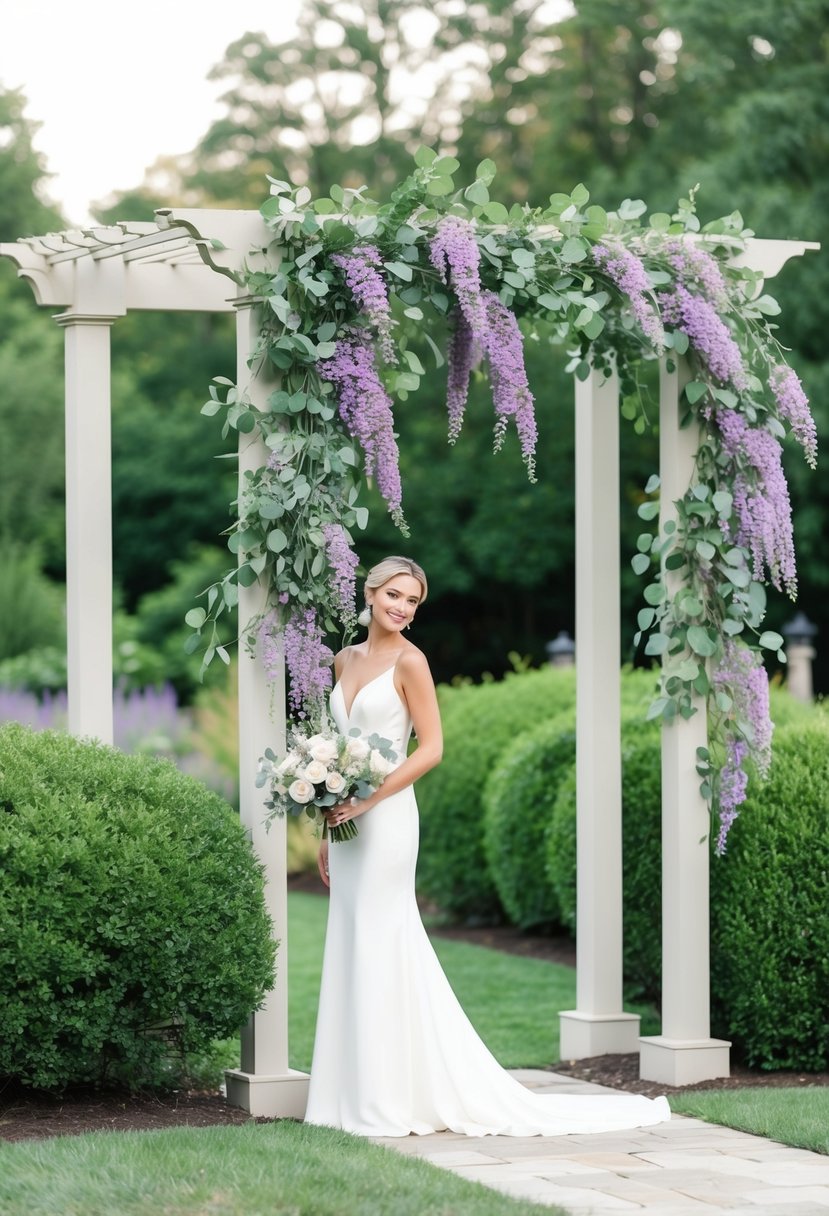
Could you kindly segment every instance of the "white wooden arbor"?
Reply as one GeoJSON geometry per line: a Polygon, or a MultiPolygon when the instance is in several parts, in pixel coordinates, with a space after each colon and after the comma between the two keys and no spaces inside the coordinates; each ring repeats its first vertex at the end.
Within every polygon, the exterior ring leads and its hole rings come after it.
{"type": "MultiPolygon", "coordinates": [[[[709,1037],[708,883],[707,808],[699,795],[694,752],[706,739],[705,711],[663,730],[663,1034],[640,1040],[638,1018],[622,1010],[622,924],[619,571],[618,383],[594,375],[576,384],[578,897],[577,1008],[560,1014],[562,1059],[639,1050],[642,1077],[677,1085],[729,1074],[729,1044],[709,1037]]],[[[263,408],[272,386],[260,375],[252,378],[248,360],[257,336],[256,302],[237,285],[236,272],[252,266],[270,243],[270,234],[256,211],[167,209],[156,212],[156,223],[132,223],[63,232],[0,245],[0,254],[14,261],[41,305],[64,308],[55,318],[65,331],[66,371],[67,606],[69,729],[76,734],[112,741],[112,577],[109,328],[129,310],[237,311],[237,380],[249,386],[250,403],[263,408]]],[[[274,697],[274,719],[262,665],[242,651],[239,657],[240,775],[241,818],[266,871],[268,909],[281,940],[276,986],[243,1031],[241,1068],[227,1073],[229,1101],[259,1115],[303,1116],[308,1078],[288,1066],[285,826],[277,822],[267,835],[263,827],[262,794],[253,781],[264,747],[285,740],[284,695],[274,697]]],[[[688,486],[698,436],[693,428],[678,429],[678,402],[685,369],[670,374],[663,365],[660,386],[660,464],[663,522],[688,486]]],[[[791,258],[817,246],[799,242],[751,240],[739,260],[771,278],[791,258]]],[[[258,612],[263,588],[240,588],[240,628],[258,612]]],[[[265,461],[261,449],[245,435],[240,440],[240,473],[265,461]]]]}

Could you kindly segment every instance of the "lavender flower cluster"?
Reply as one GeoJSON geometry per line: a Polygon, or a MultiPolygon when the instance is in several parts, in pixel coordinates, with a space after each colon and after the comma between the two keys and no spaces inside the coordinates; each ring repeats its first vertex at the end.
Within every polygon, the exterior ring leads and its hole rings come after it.
{"type": "Polygon", "coordinates": [[[629,300],[632,314],[642,330],[660,352],[664,345],[664,330],[658,312],[654,306],[651,286],[646,269],[641,259],[631,251],[621,247],[611,248],[603,243],[593,247],[593,261],[605,271],[615,285],[629,300]]]}
{"type": "Polygon", "coordinates": [[[332,687],[331,668],[334,656],[329,647],[324,643],[322,630],[313,608],[296,610],[290,617],[284,629],[282,641],[290,681],[289,692],[289,703],[297,718],[307,718],[309,707],[320,705],[332,687]]]}
{"type": "Polygon", "coordinates": [[[340,336],[333,356],[318,363],[319,374],[334,385],[337,391],[339,413],[349,432],[360,443],[365,455],[367,475],[374,476],[396,524],[405,527],[402,511],[402,486],[399,468],[399,452],[395,436],[391,400],[380,379],[375,362],[373,345],[365,332],[351,328],[340,336]]]}
{"type": "Polygon", "coordinates": [[[751,426],[745,415],[734,409],[719,409],[714,417],[721,434],[723,451],[732,459],[734,517],[736,526],[732,530],[732,541],[749,549],[752,558],[754,579],[761,582],[767,569],[772,583],[779,591],[784,586],[793,599],[796,594],[797,586],[791,503],[782,462],[782,449],[778,440],[765,428],[751,426]]]}
{"type": "Polygon", "coordinates": [[[367,245],[354,248],[350,253],[334,254],[331,258],[332,263],[343,271],[346,283],[360,309],[366,316],[377,332],[382,356],[387,363],[397,362],[391,336],[392,318],[387,286],[378,269],[383,263],[377,247],[367,245]]]}
{"type": "Polygon", "coordinates": [[[496,452],[502,445],[509,419],[514,417],[522,453],[531,482],[535,480],[535,455],[537,435],[533,396],[529,388],[524,361],[523,339],[516,318],[495,293],[483,290],[480,277],[480,254],[471,222],[457,216],[446,216],[439,224],[430,244],[430,260],[442,279],[455,292],[457,307],[453,315],[454,325],[448,352],[447,406],[449,419],[449,441],[454,443],[460,432],[467,400],[471,371],[484,354],[488,361],[496,416],[494,446],[496,452]]]}
{"type": "Polygon", "coordinates": [[[748,380],[740,350],[724,321],[719,316],[714,305],[708,300],[688,290],[685,285],[679,282],[672,292],[664,292],[659,295],[663,321],[668,324],[675,325],[686,334],[697,353],[702,357],[712,374],[723,384],[731,383],[739,392],[747,387],[748,380]]]}
{"type": "Polygon", "coordinates": [[[664,249],[667,261],[683,285],[691,287],[718,309],[726,308],[728,301],[728,294],[726,284],[719,264],[712,254],[697,244],[674,239],[665,242],[664,249]]]}
{"type": "Polygon", "coordinates": [[[794,437],[803,447],[806,460],[810,467],[815,468],[817,459],[817,434],[814,419],[811,413],[810,406],[800,380],[794,370],[786,365],[776,365],[772,370],[769,380],[769,384],[781,414],[790,424],[794,437]]]}
{"type": "Polygon", "coordinates": [[[356,572],[359,561],[350,544],[348,536],[342,525],[335,523],[325,523],[322,529],[325,542],[326,557],[331,571],[331,586],[333,598],[340,617],[347,629],[356,622],[356,572]]]}
{"type": "Polygon", "coordinates": [[[725,850],[728,833],[746,797],[748,781],[745,765],[750,755],[760,776],[766,777],[770,765],[773,724],[770,717],[768,677],[759,654],[733,639],[726,639],[722,658],[713,678],[715,688],[727,693],[732,701],[729,720],[747,725],[750,738],[731,730],[726,731],[726,759],[719,775],[719,810],[720,826],[715,851],[720,856],[725,850]]]}

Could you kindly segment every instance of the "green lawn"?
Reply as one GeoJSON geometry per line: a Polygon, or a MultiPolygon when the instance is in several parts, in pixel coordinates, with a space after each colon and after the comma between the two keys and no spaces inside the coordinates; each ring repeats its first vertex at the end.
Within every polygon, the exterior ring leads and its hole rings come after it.
{"type": "Polygon", "coordinates": [[[703,1119],[707,1121],[765,1137],[793,1146],[829,1154],[829,1087],[804,1087],[794,1088],[772,1087],[768,1088],[752,1087],[736,1090],[695,1091],[670,1097],[670,1104],[673,1111],[703,1119]]]}
{"type": "Polygon", "coordinates": [[[0,1146],[0,1211],[6,1216],[358,1216],[551,1216],[555,1210],[510,1198],[432,1166],[341,1132],[286,1121],[274,1124],[132,1133],[97,1133],[0,1146]]]}

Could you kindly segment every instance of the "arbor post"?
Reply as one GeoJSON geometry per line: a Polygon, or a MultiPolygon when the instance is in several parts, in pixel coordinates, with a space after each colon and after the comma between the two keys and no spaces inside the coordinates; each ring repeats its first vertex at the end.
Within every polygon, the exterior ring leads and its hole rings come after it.
{"type": "MultiPolygon", "coordinates": [[[[696,748],[707,746],[707,716],[704,698],[694,697],[694,715],[662,726],[662,1035],[640,1038],[640,1077],[675,1086],[729,1075],[729,1042],[710,1038],[709,919],[709,877],[710,821],[708,807],[699,790],[700,778],[696,771],[696,748]]],[[[699,426],[680,427],[679,396],[689,376],[686,364],[671,372],[663,358],[660,370],[660,461],[661,495],[660,534],[667,520],[676,518],[675,502],[685,495],[693,477],[694,458],[700,442],[699,426]]],[[[662,570],[669,595],[676,591],[678,574],[662,570]]]]}
{"type": "MultiPolygon", "coordinates": [[[[242,1032],[241,1068],[225,1071],[227,1101],[256,1115],[303,1118],[307,1101],[308,1075],[290,1068],[288,1055],[287,876],[286,819],[274,818],[269,831],[265,826],[264,792],[255,785],[258,761],[267,747],[284,754],[286,725],[284,663],[275,682],[269,683],[260,655],[240,646],[238,669],[240,768],[240,817],[265,872],[265,899],[279,944],[276,981],[260,1009],[252,1013],[242,1032]]],[[[259,337],[260,321],[255,298],[242,296],[237,302],[237,385],[249,384],[248,395],[252,408],[263,409],[272,386],[267,384],[261,369],[252,370],[249,362],[259,337]]],[[[264,588],[259,580],[250,587],[239,587],[239,637],[244,636],[248,624],[264,609],[264,588]]],[[[239,433],[239,485],[241,493],[247,470],[256,470],[268,457],[261,439],[239,433]]]]}
{"type": "Polygon", "coordinates": [[[110,331],[114,317],[70,310],[56,317],[65,335],[66,575],[68,729],[73,735],[95,737],[108,745],[113,742],[112,611],[112,549],[110,331]]]}
{"type": "Polygon", "coordinates": [[[560,1012],[560,1051],[563,1059],[636,1051],[640,1017],[622,1011],[622,868],[620,696],[619,431],[618,378],[615,373],[603,382],[593,369],[585,381],[576,380],[576,553],[577,737],[577,1009],[560,1012]]]}

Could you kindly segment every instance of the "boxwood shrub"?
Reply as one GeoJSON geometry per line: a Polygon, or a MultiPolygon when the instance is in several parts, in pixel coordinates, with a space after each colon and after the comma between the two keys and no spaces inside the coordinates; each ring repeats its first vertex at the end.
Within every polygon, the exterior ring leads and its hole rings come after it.
{"type": "Polygon", "coordinates": [[[418,870],[418,888],[452,916],[481,923],[502,920],[504,913],[487,861],[484,846],[483,801],[485,782],[506,748],[529,727],[557,715],[575,705],[575,674],[572,668],[550,668],[506,676],[505,680],[449,690],[440,697],[444,738],[444,761],[419,781],[417,788],[421,817],[421,831],[418,870]]]}
{"type": "Polygon", "coordinates": [[[561,776],[572,766],[575,755],[575,720],[572,712],[551,719],[518,737],[502,754],[500,763],[493,769],[484,791],[484,844],[488,866],[508,919],[521,928],[550,927],[559,922],[558,901],[545,869],[545,840],[561,776]]]}
{"type": "Polygon", "coordinates": [[[0,1074],[37,1087],[60,1089],[72,1083],[120,1082],[135,1087],[155,1078],[173,1043],[180,1051],[203,1051],[214,1038],[234,1034],[272,985],[275,949],[264,899],[262,872],[236,816],[222,800],[167,762],[144,756],[128,756],[96,743],[7,723],[0,734],[0,1074]]]}

